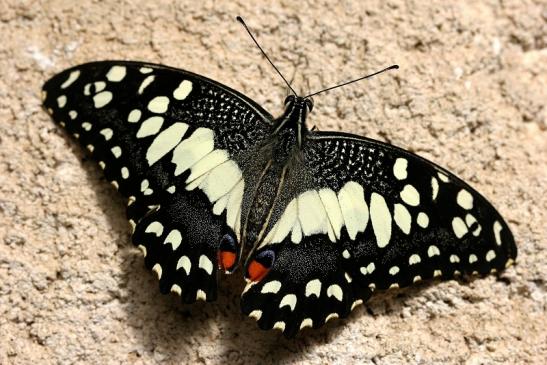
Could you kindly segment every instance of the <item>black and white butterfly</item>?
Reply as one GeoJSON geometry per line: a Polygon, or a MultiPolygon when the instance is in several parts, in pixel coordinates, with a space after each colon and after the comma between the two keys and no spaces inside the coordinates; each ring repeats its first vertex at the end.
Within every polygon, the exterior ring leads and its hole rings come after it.
{"type": "Polygon", "coordinates": [[[381,142],[350,134],[309,130],[305,120],[313,105],[310,98],[291,95],[285,101],[285,112],[276,119],[254,102],[238,92],[207,78],[182,70],[143,62],[105,61],[76,66],[53,77],[43,86],[43,103],[49,114],[84,146],[98,162],[107,178],[128,200],[128,219],[134,228],[133,241],[144,253],[146,266],[157,274],[161,293],[175,292],[188,304],[197,300],[215,301],[217,294],[217,277],[219,272],[232,273],[240,265],[248,282],[241,299],[241,311],[257,320],[261,329],[280,328],[286,336],[292,336],[305,327],[320,327],[331,318],[346,317],[354,307],[366,301],[374,291],[407,286],[417,281],[435,278],[446,280],[461,274],[485,274],[503,269],[514,261],[517,252],[513,237],[507,225],[493,206],[467,184],[439,166],[407,151],[381,142]]]}

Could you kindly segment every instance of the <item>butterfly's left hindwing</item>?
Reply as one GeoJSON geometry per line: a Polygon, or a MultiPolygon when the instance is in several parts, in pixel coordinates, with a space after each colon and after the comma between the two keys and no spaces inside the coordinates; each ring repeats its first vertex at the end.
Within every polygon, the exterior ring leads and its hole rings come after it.
{"type": "Polygon", "coordinates": [[[60,73],[45,83],[43,90],[43,105],[56,122],[60,124],[84,146],[98,162],[108,180],[125,196],[129,198],[128,216],[135,229],[133,241],[145,251],[147,266],[155,271],[160,278],[160,285],[163,292],[171,290],[181,294],[186,301],[215,298],[216,294],[217,251],[224,234],[239,235],[240,213],[245,177],[239,163],[246,158],[246,152],[269,135],[274,119],[255,103],[239,93],[211,80],[185,71],[152,64],[120,61],[105,61],[81,65],[60,73]]]}
{"type": "Polygon", "coordinates": [[[296,169],[299,176],[313,176],[314,189],[294,194],[282,215],[274,224],[265,242],[255,255],[267,250],[276,258],[271,270],[262,280],[249,287],[242,297],[244,312],[258,319],[259,325],[264,328],[276,327],[284,330],[285,335],[292,336],[299,328],[308,326],[319,327],[331,318],[347,316],[351,309],[367,299],[375,289],[406,286],[421,280],[434,278],[449,279],[461,274],[483,274],[502,270],[515,259],[517,253],[513,237],[507,225],[496,210],[477,192],[452,174],[428,161],[401,149],[372,140],[347,134],[317,132],[307,138],[299,164],[292,164],[290,168],[296,169]]]}

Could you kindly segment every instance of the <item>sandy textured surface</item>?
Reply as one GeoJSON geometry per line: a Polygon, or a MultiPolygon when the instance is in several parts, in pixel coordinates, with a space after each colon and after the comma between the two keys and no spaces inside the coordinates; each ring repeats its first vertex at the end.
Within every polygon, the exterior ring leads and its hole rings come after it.
{"type": "Polygon", "coordinates": [[[0,1],[0,248],[0,363],[286,363],[470,363],[545,363],[547,359],[547,231],[547,25],[547,4],[543,1],[465,1],[453,6],[444,1],[356,1],[338,6],[288,1],[256,7],[241,0],[223,3],[204,1],[200,7],[189,1],[127,1],[122,6],[116,1],[0,1]],[[74,142],[68,139],[40,108],[39,91],[45,79],[71,65],[98,59],[136,59],[162,63],[201,73],[244,92],[275,114],[280,113],[286,89],[233,18],[237,13],[245,17],[277,64],[299,90],[314,89],[398,62],[401,70],[317,98],[309,122],[321,129],[345,130],[386,141],[422,154],[455,172],[492,200],[511,225],[519,248],[518,263],[497,278],[493,276],[467,283],[448,281],[378,296],[343,321],[335,321],[319,331],[309,331],[289,342],[276,332],[261,332],[252,320],[240,316],[238,300],[243,284],[240,273],[222,280],[218,303],[181,306],[175,297],[159,295],[155,277],[145,270],[140,253],[129,244],[129,227],[124,218],[124,202],[74,142]]]}

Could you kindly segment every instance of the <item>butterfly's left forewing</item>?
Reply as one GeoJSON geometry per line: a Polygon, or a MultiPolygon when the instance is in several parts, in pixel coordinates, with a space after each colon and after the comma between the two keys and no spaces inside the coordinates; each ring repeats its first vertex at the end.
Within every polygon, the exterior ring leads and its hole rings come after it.
{"type": "Polygon", "coordinates": [[[314,188],[295,194],[287,209],[274,224],[265,242],[259,250],[273,250],[276,259],[267,276],[247,289],[242,298],[244,312],[258,319],[259,325],[264,328],[280,327],[290,337],[300,328],[308,326],[319,327],[331,318],[345,317],[353,307],[369,298],[373,290],[407,286],[421,280],[433,278],[449,279],[460,274],[483,274],[504,269],[516,256],[516,247],[510,230],[497,211],[476,191],[452,174],[430,162],[401,149],[376,141],[347,134],[318,132],[309,135],[298,163],[290,167],[299,170],[299,176],[313,176],[314,188]]]}
{"type": "Polygon", "coordinates": [[[245,177],[240,165],[246,157],[245,153],[269,134],[274,119],[255,103],[239,93],[211,80],[185,71],[147,63],[118,61],[106,61],[80,65],[54,76],[43,87],[43,105],[54,119],[88,149],[104,171],[106,178],[129,200],[128,215],[131,223],[136,225],[133,240],[146,253],[146,263],[160,278],[160,286],[164,292],[171,290],[181,294],[186,301],[198,299],[213,299],[216,294],[217,250],[223,233],[239,234],[240,213],[245,177]]]}

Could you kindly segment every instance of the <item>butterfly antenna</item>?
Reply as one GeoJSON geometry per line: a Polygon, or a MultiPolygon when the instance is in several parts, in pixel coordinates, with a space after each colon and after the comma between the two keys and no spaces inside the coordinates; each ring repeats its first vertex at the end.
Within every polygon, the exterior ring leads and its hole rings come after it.
{"type": "Polygon", "coordinates": [[[366,79],[387,71],[394,69],[398,69],[400,67],[397,65],[392,65],[388,67],[376,72],[356,79],[349,81],[333,86],[323,89],[308,95],[303,98],[308,98],[327,91],[344,86],[350,84],[366,79]]]}
{"type": "Polygon", "coordinates": [[[279,75],[284,81],[292,92],[293,92],[296,97],[298,95],[297,94],[290,84],[285,78],[279,70],[273,63],[264,51],[255,38],[244,21],[240,16],[236,16],[236,20],[242,24],[246,30],[253,41],[271,65],[276,71],[279,75]]]}

